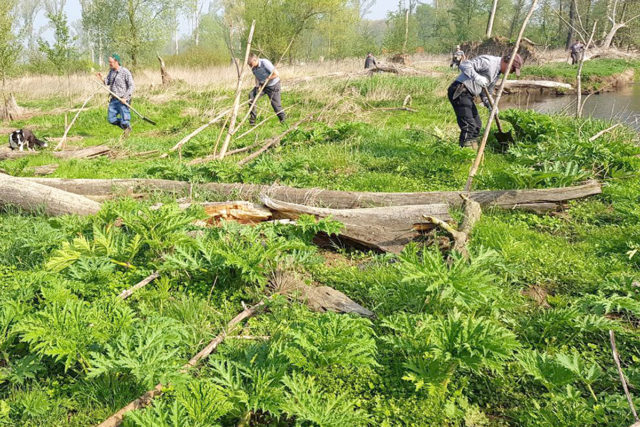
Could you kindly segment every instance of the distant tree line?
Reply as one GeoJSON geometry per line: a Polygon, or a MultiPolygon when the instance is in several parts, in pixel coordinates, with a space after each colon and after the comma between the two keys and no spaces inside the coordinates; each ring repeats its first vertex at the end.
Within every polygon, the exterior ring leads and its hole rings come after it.
{"type": "MultiPolygon", "coordinates": [[[[118,52],[132,68],[149,65],[158,52],[165,55],[168,63],[195,66],[229,63],[232,51],[240,54],[251,21],[257,20],[254,49],[273,60],[300,61],[363,56],[369,50],[377,54],[421,51],[436,53],[449,52],[456,43],[485,38],[488,34],[510,38],[515,36],[531,0],[397,0],[397,6],[381,21],[368,20],[368,13],[378,0],[80,0],[81,20],[70,23],[65,13],[66,0],[2,0],[0,23],[0,77],[23,70],[62,74],[103,65],[110,52],[118,52]],[[45,15],[54,40],[45,42],[35,27],[36,17],[45,15]],[[489,18],[495,6],[494,19],[489,18]]],[[[575,38],[578,31],[591,28],[594,22],[598,23],[596,39],[624,49],[640,46],[640,4],[639,0],[542,0],[526,35],[545,48],[564,48],[575,38]]]]}

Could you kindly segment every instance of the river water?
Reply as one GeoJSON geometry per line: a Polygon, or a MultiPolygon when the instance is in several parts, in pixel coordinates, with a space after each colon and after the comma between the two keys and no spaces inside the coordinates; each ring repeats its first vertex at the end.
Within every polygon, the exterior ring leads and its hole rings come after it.
{"type": "MultiPolygon", "coordinates": [[[[640,84],[633,84],[621,88],[614,92],[607,92],[589,97],[584,108],[584,116],[626,123],[640,132],[640,84]]],[[[505,96],[501,102],[502,108],[511,108],[530,109],[547,114],[556,113],[563,113],[574,116],[576,107],[576,95],[563,95],[559,96],[546,94],[542,94],[534,90],[529,93],[521,93],[505,96]]]]}

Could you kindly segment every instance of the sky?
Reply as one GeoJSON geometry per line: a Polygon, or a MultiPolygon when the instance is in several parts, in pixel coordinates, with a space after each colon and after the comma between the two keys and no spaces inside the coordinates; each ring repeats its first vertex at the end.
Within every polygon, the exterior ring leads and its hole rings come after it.
{"type": "MultiPolygon", "coordinates": [[[[372,8],[367,17],[367,18],[372,20],[385,19],[388,11],[394,10],[397,6],[398,2],[397,0],[377,0],[375,5],[372,8]]],[[[79,0],[67,0],[65,9],[70,23],[73,23],[81,18],[81,9],[79,0]]],[[[45,26],[47,22],[44,14],[41,10],[36,20],[36,28],[41,28],[45,26]]],[[[42,35],[46,39],[51,39],[51,31],[44,31],[42,35]]],[[[185,29],[181,32],[186,33],[188,26],[185,21],[184,25],[185,29]]]]}

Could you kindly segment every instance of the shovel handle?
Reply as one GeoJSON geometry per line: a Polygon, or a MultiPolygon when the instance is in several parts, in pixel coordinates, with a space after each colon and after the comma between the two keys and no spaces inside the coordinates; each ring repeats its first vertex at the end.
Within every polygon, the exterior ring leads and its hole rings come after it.
{"type": "Polygon", "coordinates": [[[498,127],[499,132],[504,133],[503,130],[501,122],[499,118],[499,113],[497,108],[494,103],[494,101],[487,88],[483,86],[483,90],[489,101],[491,108],[496,110],[495,118],[497,127],[498,127]]]}
{"type": "Polygon", "coordinates": [[[146,117],[139,112],[131,106],[122,98],[117,95],[108,88],[104,83],[96,81],[96,85],[97,84],[102,88],[108,92],[119,101],[124,105],[127,107],[145,121],[153,125],[156,125],[156,122],[146,117]]]}

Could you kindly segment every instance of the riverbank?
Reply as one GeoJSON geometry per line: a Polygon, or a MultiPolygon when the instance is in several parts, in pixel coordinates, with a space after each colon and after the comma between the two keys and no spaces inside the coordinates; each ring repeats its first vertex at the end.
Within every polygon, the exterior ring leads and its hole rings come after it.
{"type": "MultiPolygon", "coordinates": [[[[610,59],[594,59],[585,62],[582,73],[582,87],[585,94],[607,91],[612,91],[634,82],[639,74],[640,60],[610,59]]],[[[522,68],[521,79],[531,79],[548,80],[572,84],[575,88],[577,65],[555,62],[542,65],[529,65],[522,68]]],[[[570,92],[561,89],[556,93],[565,93],[570,92]]]]}

